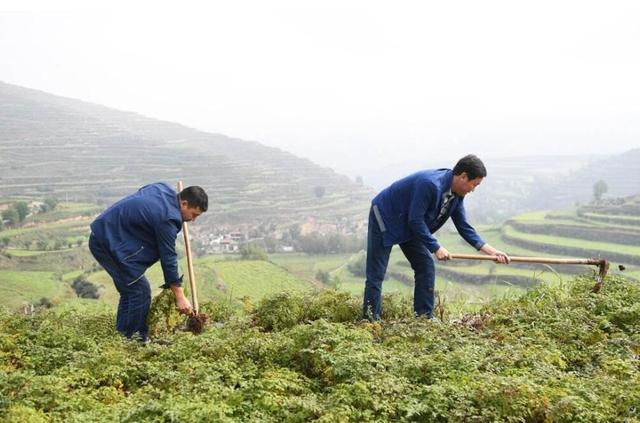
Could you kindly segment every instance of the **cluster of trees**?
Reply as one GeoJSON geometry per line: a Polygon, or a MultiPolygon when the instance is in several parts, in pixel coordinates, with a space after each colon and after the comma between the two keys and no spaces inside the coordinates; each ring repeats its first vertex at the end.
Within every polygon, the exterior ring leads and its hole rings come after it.
{"type": "Polygon", "coordinates": [[[2,211],[2,223],[5,223],[10,226],[16,226],[22,223],[25,219],[29,213],[29,206],[27,202],[21,201],[17,201],[9,206],[6,210],[2,211]]]}
{"type": "Polygon", "coordinates": [[[329,271],[323,270],[321,269],[316,272],[315,279],[323,283],[324,287],[334,288],[338,288],[341,283],[341,279],[337,276],[332,276],[329,271]]]}
{"type": "Polygon", "coordinates": [[[347,268],[354,276],[364,278],[366,277],[366,253],[361,253],[356,259],[349,262],[347,268]]]}
{"type": "MultiPolygon", "coordinates": [[[[347,268],[351,274],[357,277],[362,278],[366,278],[366,253],[364,251],[352,260],[347,264],[347,268]]],[[[411,285],[413,284],[413,279],[399,272],[395,272],[387,271],[385,274],[384,280],[388,280],[389,278],[393,278],[399,280],[404,283],[411,285]]]]}
{"type": "Polygon", "coordinates": [[[260,246],[254,243],[249,243],[241,245],[239,250],[242,260],[268,260],[268,256],[264,249],[260,246]]]}
{"type": "Polygon", "coordinates": [[[255,251],[255,246],[258,246],[266,253],[276,253],[282,251],[283,246],[288,246],[293,247],[295,251],[304,252],[310,254],[326,254],[355,253],[366,247],[366,241],[364,237],[353,234],[346,235],[339,233],[335,233],[325,234],[316,232],[305,235],[300,234],[302,231],[300,225],[293,225],[279,237],[274,234],[277,229],[276,224],[266,224],[253,229],[249,234],[249,239],[255,239],[248,244],[254,246],[250,248],[246,246],[240,247],[240,253],[244,255],[251,254],[251,251],[255,251]]]}
{"type": "Polygon", "coordinates": [[[101,297],[105,290],[102,285],[97,285],[89,281],[83,276],[79,276],[73,281],[71,285],[75,292],[78,297],[82,298],[97,299],[101,297]]]}
{"type": "Polygon", "coordinates": [[[57,206],[59,202],[58,199],[51,197],[47,198],[46,198],[40,206],[40,213],[45,213],[54,210],[57,206]]]}
{"type": "Polygon", "coordinates": [[[307,235],[300,235],[294,242],[294,246],[297,251],[301,251],[310,254],[326,254],[349,253],[354,253],[363,249],[366,246],[364,237],[356,235],[345,235],[336,233],[332,234],[311,233],[307,235]]]}
{"type": "Polygon", "coordinates": [[[593,192],[594,200],[596,204],[599,204],[602,200],[603,195],[608,191],[608,186],[604,180],[600,180],[594,184],[593,187],[593,192]]]}
{"type": "Polygon", "coordinates": [[[13,203],[5,210],[1,214],[2,219],[0,219],[0,228],[2,228],[5,223],[9,226],[17,226],[23,223],[29,213],[45,213],[55,209],[58,204],[58,200],[54,198],[46,198],[37,210],[32,210],[27,202],[23,201],[17,201],[13,203]]]}
{"type": "Polygon", "coordinates": [[[53,250],[52,251],[62,250],[66,248],[70,249],[74,247],[81,247],[84,243],[85,239],[72,237],[68,238],[61,235],[53,235],[44,233],[35,239],[30,238],[26,239],[15,238],[12,240],[8,237],[0,238],[0,247],[8,247],[10,242],[14,248],[20,248],[28,250],[45,251],[53,250]]]}

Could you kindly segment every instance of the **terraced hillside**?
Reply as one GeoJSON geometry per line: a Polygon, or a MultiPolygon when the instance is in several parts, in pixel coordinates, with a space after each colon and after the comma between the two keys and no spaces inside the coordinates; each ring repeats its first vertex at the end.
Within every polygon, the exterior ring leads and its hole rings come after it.
{"type": "MultiPolygon", "coordinates": [[[[610,201],[602,205],[591,205],[557,211],[527,213],[508,221],[501,227],[481,228],[481,232],[487,242],[513,255],[555,257],[606,258],[612,263],[610,273],[619,273],[621,265],[627,278],[640,280],[640,195],[610,201]]],[[[438,266],[440,275],[447,279],[479,284],[496,282],[505,284],[526,285],[534,284],[541,280],[550,281],[568,279],[568,275],[588,271],[588,267],[569,265],[553,266],[526,264],[514,264],[504,266],[488,263],[455,261],[445,265],[438,266]]],[[[439,236],[441,242],[455,252],[470,252],[469,247],[461,242],[457,235],[449,233],[439,236]]]]}
{"type": "Polygon", "coordinates": [[[323,221],[362,219],[372,194],[369,190],[332,171],[277,149],[216,134],[202,132],[176,124],[53,95],[0,82],[0,196],[23,196],[35,198],[54,196],[62,199],[107,204],[149,182],[160,180],[174,182],[182,178],[187,185],[200,184],[209,192],[211,207],[204,220],[234,223],[262,221],[299,221],[311,217],[323,221]],[[324,195],[318,197],[313,189],[318,186],[324,187],[324,195]]]}
{"type": "Polygon", "coordinates": [[[566,176],[549,183],[539,183],[534,186],[529,198],[534,200],[538,208],[553,208],[566,207],[579,202],[587,202],[593,200],[593,185],[598,181],[602,180],[607,184],[608,188],[606,195],[611,198],[627,196],[636,194],[640,185],[640,147],[623,153],[600,158],[572,172],[566,176]]]}

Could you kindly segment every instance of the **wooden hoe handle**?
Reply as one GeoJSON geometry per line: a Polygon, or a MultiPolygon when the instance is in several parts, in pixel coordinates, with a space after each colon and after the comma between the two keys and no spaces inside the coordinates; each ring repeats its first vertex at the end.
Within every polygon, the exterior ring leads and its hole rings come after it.
{"type": "MultiPolygon", "coordinates": [[[[196,315],[198,314],[199,308],[197,297],[197,293],[195,280],[195,276],[193,268],[192,256],[190,243],[189,236],[188,226],[187,222],[183,222],[183,231],[185,246],[187,260],[188,274],[189,278],[192,301],[193,310],[196,315]]],[[[183,184],[180,180],[177,185],[179,193],[183,190],[183,184]]]]}
{"type": "MultiPolygon", "coordinates": [[[[570,264],[595,265],[599,267],[599,272],[593,292],[599,292],[601,288],[609,268],[609,264],[608,260],[604,259],[588,258],[590,259],[572,258],[566,258],[530,257],[509,256],[512,262],[514,262],[548,264],[570,264]]],[[[488,255],[462,254],[454,254],[450,254],[451,259],[485,260],[492,261],[497,261],[497,257],[488,255]]]]}

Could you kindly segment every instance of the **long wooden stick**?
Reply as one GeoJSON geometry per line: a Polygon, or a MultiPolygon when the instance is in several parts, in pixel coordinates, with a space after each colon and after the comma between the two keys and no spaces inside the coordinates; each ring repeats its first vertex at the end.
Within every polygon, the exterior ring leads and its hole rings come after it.
{"type": "MultiPolygon", "coordinates": [[[[188,226],[187,222],[183,222],[183,231],[185,246],[187,261],[188,273],[190,285],[191,294],[192,298],[192,306],[195,314],[198,315],[199,307],[197,297],[197,293],[195,280],[195,276],[193,268],[192,256],[190,243],[189,236],[188,226]]],[[[177,186],[180,193],[183,189],[182,181],[179,181],[177,186]]]]}
{"type": "MultiPolygon", "coordinates": [[[[534,263],[549,264],[574,264],[597,265],[601,264],[602,260],[590,258],[591,259],[569,258],[571,259],[558,258],[536,257],[509,256],[512,262],[534,263]]],[[[497,256],[468,254],[455,254],[451,253],[451,259],[461,259],[480,260],[497,261],[497,256]]]]}

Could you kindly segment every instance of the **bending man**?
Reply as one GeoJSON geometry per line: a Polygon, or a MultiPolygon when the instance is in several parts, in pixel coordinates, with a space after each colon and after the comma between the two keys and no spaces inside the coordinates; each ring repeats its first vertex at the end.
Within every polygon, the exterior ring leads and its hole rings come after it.
{"type": "Polygon", "coordinates": [[[136,332],[144,342],[148,334],[148,327],[146,321],[150,306],[151,290],[149,282],[145,276],[145,271],[160,259],[165,282],[161,287],[172,291],[175,296],[176,307],[183,313],[188,314],[192,313],[192,308],[181,287],[182,277],[178,272],[178,264],[175,243],[183,222],[193,221],[208,208],[208,197],[204,190],[197,186],[187,187],[178,194],[166,183],[154,183],[141,188],[135,193],[120,200],[103,212],[91,225],[91,233],[89,247],[92,254],[111,277],[120,296],[118,307],[116,325],[117,330],[130,339],[136,332]]]}
{"type": "Polygon", "coordinates": [[[509,256],[484,242],[467,221],[463,201],[465,196],[476,188],[487,174],[485,167],[481,160],[474,155],[467,155],[458,161],[453,170],[447,169],[424,170],[401,179],[382,191],[373,199],[369,216],[366,267],[366,277],[363,310],[363,317],[376,320],[380,318],[381,310],[381,289],[393,244],[399,244],[414,271],[415,284],[414,295],[414,310],[417,315],[424,315],[432,319],[435,296],[435,265],[431,253],[441,260],[450,260],[450,252],[440,244],[433,234],[451,217],[458,232],[468,243],[486,254],[496,256],[499,263],[509,263],[509,256]]]}

